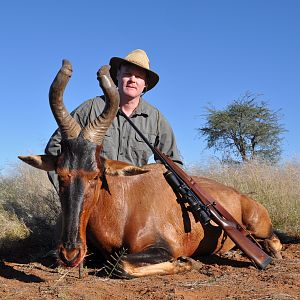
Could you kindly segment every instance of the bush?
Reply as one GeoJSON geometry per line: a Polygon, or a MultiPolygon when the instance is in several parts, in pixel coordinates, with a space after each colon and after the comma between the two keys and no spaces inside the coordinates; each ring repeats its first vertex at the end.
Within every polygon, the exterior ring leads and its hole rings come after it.
{"type": "Polygon", "coordinates": [[[0,204],[0,224],[1,228],[0,235],[0,245],[1,253],[3,253],[9,251],[15,244],[18,241],[26,239],[29,235],[30,231],[26,225],[13,213],[9,212],[5,210],[2,204],[0,204]]]}
{"type": "Polygon", "coordinates": [[[2,231],[0,237],[0,245],[1,253],[7,253],[12,245],[17,245],[22,246],[24,242],[30,240],[32,246],[34,243],[36,247],[42,249],[52,247],[55,225],[60,209],[59,201],[56,192],[49,181],[46,172],[31,167],[22,163],[12,166],[7,174],[0,177],[0,224],[2,231]]]}

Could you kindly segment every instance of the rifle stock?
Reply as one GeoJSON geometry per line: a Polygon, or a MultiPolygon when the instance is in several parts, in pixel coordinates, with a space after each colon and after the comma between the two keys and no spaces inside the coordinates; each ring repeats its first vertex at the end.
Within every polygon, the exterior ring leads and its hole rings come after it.
{"type": "MultiPolygon", "coordinates": [[[[119,114],[125,118],[136,131],[153,152],[157,159],[161,161],[171,173],[175,175],[179,182],[185,184],[195,197],[194,198],[199,204],[198,210],[204,208],[209,214],[202,219],[211,218],[214,222],[220,226],[229,237],[244,253],[255,265],[257,267],[264,270],[268,264],[272,261],[271,257],[264,252],[259,246],[252,236],[253,242],[246,236],[250,233],[235,220],[233,216],[208,194],[189,176],[167,156],[158,149],[152,146],[150,143],[130,119],[123,111],[119,110],[119,114]]],[[[198,216],[202,215],[197,210],[198,216]]]]}

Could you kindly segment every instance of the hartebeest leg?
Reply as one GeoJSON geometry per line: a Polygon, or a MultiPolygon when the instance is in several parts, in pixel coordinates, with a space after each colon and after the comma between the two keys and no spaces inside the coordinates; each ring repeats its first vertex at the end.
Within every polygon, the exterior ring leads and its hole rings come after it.
{"type": "Polygon", "coordinates": [[[170,255],[168,251],[162,248],[149,248],[144,251],[139,253],[130,254],[123,256],[122,261],[118,268],[115,268],[112,273],[113,276],[124,278],[130,278],[147,276],[154,275],[165,275],[174,274],[182,272],[191,270],[195,261],[190,258],[182,257],[175,259],[170,255]]]}
{"type": "Polygon", "coordinates": [[[136,266],[130,262],[124,261],[123,264],[123,270],[131,277],[139,277],[155,275],[170,275],[192,270],[193,266],[196,262],[192,259],[188,257],[179,257],[179,258],[164,262],[160,263],[143,266],[136,266]]]}

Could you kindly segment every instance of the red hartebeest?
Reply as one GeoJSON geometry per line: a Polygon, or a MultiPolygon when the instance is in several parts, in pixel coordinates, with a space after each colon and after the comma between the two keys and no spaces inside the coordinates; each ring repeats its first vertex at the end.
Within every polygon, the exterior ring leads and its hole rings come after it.
{"type": "MultiPolygon", "coordinates": [[[[150,164],[141,168],[122,162],[105,159],[100,156],[102,142],[106,132],[117,112],[119,104],[119,94],[109,74],[109,66],[104,66],[99,70],[98,77],[106,98],[106,106],[101,116],[82,129],[67,111],[63,103],[63,92],[72,73],[71,64],[65,60],[51,86],[49,94],[50,106],[62,134],[61,153],[58,157],[46,155],[19,157],[26,163],[46,171],[55,170],[59,179],[59,193],[62,209],[62,226],[61,239],[58,249],[60,260],[67,266],[78,266],[83,260],[87,251],[86,240],[87,236],[102,254],[107,255],[124,246],[129,251],[122,259],[121,269],[124,275],[135,277],[157,274],[172,274],[191,269],[193,265],[188,257],[227,252],[234,246],[233,242],[224,234],[220,227],[213,224],[202,226],[184,206],[178,204],[175,194],[164,178],[165,167],[160,164],[150,164]]],[[[209,194],[218,201],[236,220],[244,225],[254,237],[264,240],[267,250],[275,257],[280,258],[281,243],[278,238],[274,235],[270,218],[267,211],[261,204],[231,188],[206,178],[194,177],[195,181],[209,194]]]]}

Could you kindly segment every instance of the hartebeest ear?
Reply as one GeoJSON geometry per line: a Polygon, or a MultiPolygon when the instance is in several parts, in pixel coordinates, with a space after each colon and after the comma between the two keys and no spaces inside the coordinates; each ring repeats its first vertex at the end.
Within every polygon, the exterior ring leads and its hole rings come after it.
{"type": "Polygon", "coordinates": [[[56,166],[57,158],[56,156],[48,155],[34,155],[32,156],[18,156],[19,160],[20,159],[26,163],[36,168],[46,171],[50,171],[55,170],[56,166]]]}
{"type": "Polygon", "coordinates": [[[118,176],[130,176],[137,175],[149,172],[149,170],[146,170],[140,167],[135,166],[124,162],[118,161],[109,160],[105,160],[105,172],[107,175],[118,176]]]}

